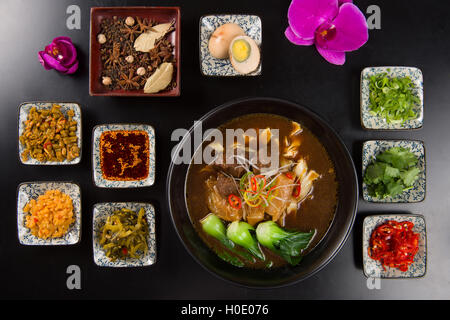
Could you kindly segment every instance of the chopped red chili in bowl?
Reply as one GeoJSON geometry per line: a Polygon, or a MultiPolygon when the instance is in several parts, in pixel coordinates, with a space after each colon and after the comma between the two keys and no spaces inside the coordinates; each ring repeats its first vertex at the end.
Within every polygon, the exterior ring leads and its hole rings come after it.
{"type": "Polygon", "coordinates": [[[389,220],[376,228],[372,233],[369,244],[368,253],[372,259],[380,261],[385,271],[385,266],[399,269],[401,271],[407,271],[410,265],[414,262],[414,258],[419,249],[419,234],[412,231],[414,224],[407,221],[398,222],[393,220],[389,220]]]}

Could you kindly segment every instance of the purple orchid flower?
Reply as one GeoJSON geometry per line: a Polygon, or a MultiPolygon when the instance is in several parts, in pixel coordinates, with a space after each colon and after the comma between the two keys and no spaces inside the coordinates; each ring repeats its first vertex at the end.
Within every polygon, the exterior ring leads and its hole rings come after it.
{"type": "Polygon", "coordinates": [[[62,73],[67,74],[71,74],[75,72],[78,68],[77,52],[75,47],[69,37],[56,37],[50,44],[46,46],[44,51],[39,51],[38,54],[39,60],[46,70],[54,69],[62,73]]]}
{"type": "Polygon", "coordinates": [[[328,62],[338,65],[343,65],[345,62],[345,52],[353,51],[358,49],[368,41],[368,28],[366,20],[363,14],[352,2],[352,0],[293,0],[289,8],[288,13],[289,27],[285,30],[285,35],[289,41],[297,45],[302,45],[309,46],[315,44],[318,51],[328,62]]]}

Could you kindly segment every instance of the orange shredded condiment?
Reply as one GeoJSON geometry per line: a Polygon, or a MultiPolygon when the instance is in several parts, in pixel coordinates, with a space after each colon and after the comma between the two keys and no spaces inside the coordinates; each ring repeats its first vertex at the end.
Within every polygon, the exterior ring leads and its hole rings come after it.
{"type": "Polygon", "coordinates": [[[70,226],[75,220],[73,202],[70,196],[58,190],[48,190],[45,194],[38,197],[37,202],[34,198],[24,206],[24,212],[30,214],[26,216],[26,227],[30,229],[31,233],[35,236],[43,239],[54,238],[58,238],[63,236],[67,233],[70,226]]]}

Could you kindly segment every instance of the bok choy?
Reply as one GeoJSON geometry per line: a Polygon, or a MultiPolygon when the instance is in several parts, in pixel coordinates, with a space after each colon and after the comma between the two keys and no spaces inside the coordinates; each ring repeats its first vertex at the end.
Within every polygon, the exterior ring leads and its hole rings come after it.
{"type": "Polygon", "coordinates": [[[239,256],[239,258],[234,257],[226,252],[218,253],[219,257],[228,262],[236,266],[240,267],[244,266],[243,262],[239,260],[254,262],[255,258],[250,254],[244,251],[237,250],[235,243],[228,238],[226,232],[226,228],[223,222],[216,214],[210,213],[200,221],[204,232],[220,241],[225,247],[235,254],[239,256]]]}
{"type": "Polygon", "coordinates": [[[276,253],[292,265],[297,265],[301,260],[303,256],[302,253],[307,247],[315,234],[315,230],[306,233],[300,232],[293,232],[282,229],[274,221],[267,221],[259,224],[256,229],[256,236],[259,243],[276,253]]]}
{"type": "Polygon", "coordinates": [[[265,256],[260,249],[258,243],[254,234],[255,229],[249,224],[245,222],[239,221],[235,221],[228,225],[227,232],[227,237],[236,244],[241,246],[245,248],[254,256],[262,260],[265,260],[265,256]]]}
{"type": "Polygon", "coordinates": [[[220,241],[224,246],[230,249],[234,249],[234,244],[231,240],[227,238],[226,229],[221,219],[217,215],[210,213],[200,221],[202,225],[202,228],[204,232],[220,241]]]}

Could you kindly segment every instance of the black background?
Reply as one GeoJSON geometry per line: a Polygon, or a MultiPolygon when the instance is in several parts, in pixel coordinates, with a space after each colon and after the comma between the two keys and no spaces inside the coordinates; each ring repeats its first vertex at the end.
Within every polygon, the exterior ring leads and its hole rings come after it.
{"type": "Polygon", "coordinates": [[[0,119],[1,147],[0,290],[1,298],[95,298],[206,299],[450,299],[450,262],[449,255],[450,233],[449,173],[450,69],[450,1],[359,0],[355,2],[364,13],[371,3],[381,7],[381,30],[371,30],[368,43],[358,51],[347,55],[345,66],[335,66],[328,63],[312,47],[293,46],[283,37],[289,0],[157,1],[0,0],[0,119]],[[223,281],[208,273],[190,257],[175,234],[165,199],[165,184],[170,152],[175,143],[170,141],[171,132],[177,128],[188,128],[207,111],[227,101],[246,96],[270,96],[288,99],[310,107],[331,123],[341,136],[352,154],[359,174],[361,170],[361,147],[364,140],[376,138],[404,138],[424,140],[427,153],[427,196],[423,203],[396,205],[360,203],[357,217],[352,234],[339,254],[325,269],[303,282],[285,288],[266,290],[245,289],[223,281]],[[90,97],[88,93],[89,17],[90,6],[117,6],[122,5],[164,5],[181,7],[181,96],[177,98],[124,98],[90,97]],[[420,213],[426,217],[428,240],[428,268],[425,278],[404,280],[382,280],[380,290],[368,290],[362,270],[361,253],[361,237],[362,219],[368,214],[394,212],[420,213]],[[149,201],[155,205],[157,212],[158,262],[151,267],[139,269],[98,268],[92,260],[92,204],[109,201],[149,201]],[[16,188],[20,182],[38,180],[75,180],[82,187],[82,239],[79,245],[62,247],[22,247],[17,240],[16,215],[16,188]],[[145,122],[155,127],[157,138],[157,174],[155,186],[143,189],[116,190],[95,188],[91,176],[91,133],[94,125],[115,122],[145,122]],[[425,120],[423,129],[409,132],[368,132],[361,128],[359,118],[359,75],[364,66],[393,65],[416,66],[424,72],[425,120]],[[20,102],[41,100],[60,101],[75,101],[81,104],[83,115],[83,158],[78,166],[26,166],[19,163],[17,152],[17,112],[20,102]],[[263,26],[263,76],[244,78],[206,78],[199,73],[198,26],[200,16],[211,13],[246,13],[260,15],[263,26]],[[80,68],[74,76],[65,76],[53,71],[45,71],[38,61],[37,52],[55,37],[63,35],[71,36],[79,52],[80,68]],[[66,267],[73,264],[81,266],[82,289],[69,291],[66,286],[66,267]],[[81,30],[67,30],[66,25],[66,7],[77,3],[81,9],[81,30]]]}

